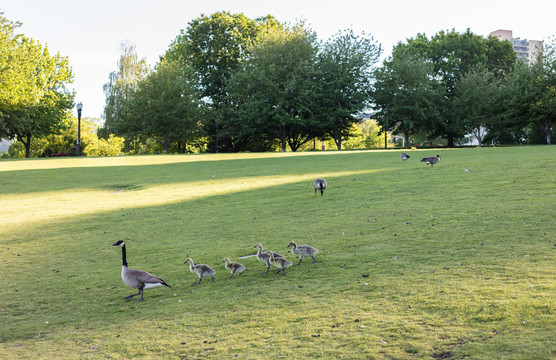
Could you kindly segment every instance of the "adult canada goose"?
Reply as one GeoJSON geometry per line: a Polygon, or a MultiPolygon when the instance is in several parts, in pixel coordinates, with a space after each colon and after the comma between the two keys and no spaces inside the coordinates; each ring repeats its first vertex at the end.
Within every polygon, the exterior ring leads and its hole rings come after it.
{"type": "Polygon", "coordinates": [[[232,278],[235,273],[239,273],[240,277],[245,269],[245,266],[239,263],[235,262],[231,262],[230,258],[226,258],[224,259],[225,267],[226,269],[231,271],[231,274],[230,279],[232,278]]]}
{"type": "Polygon", "coordinates": [[[316,198],[317,191],[321,190],[320,191],[322,197],[327,186],[327,183],[325,179],[319,178],[314,181],[315,196],[316,198]]]}
{"type": "Polygon", "coordinates": [[[275,273],[277,274],[282,271],[282,276],[286,275],[285,274],[285,269],[293,264],[292,263],[292,262],[282,257],[274,257],[274,253],[271,251],[267,251],[270,257],[270,263],[280,269],[275,273]]]}
{"type": "Polygon", "coordinates": [[[304,257],[312,257],[313,261],[313,263],[316,263],[316,258],[315,260],[314,255],[319,251],[315,248],[307,245],[297,245],[294,241],[290,241],[288,247],[291,247],[291,250],[292,254],[300,256],[300,260],[298,264],[294,265],[295,266],[299,266],[302,261],[304,257]]]}
{"type": "Polygon", "coordinates": [[[203,277],[207,277],[209,276],[213,279],[210,281],[214,281],[214,274],[217,272],[209,266],[204,264],[199,264],[195,265],[192,259],[188,257],[184,263],[189,263],[189,267],[190,271],[191,272],[195,274],[199,277],[199,281],[193,284],[195,285],[199,285],[202,280],[203,277]]]}
{"type": "Polygon", "coordinates": [[[140,300],[135,301],[143,301],[143,290],[146,289],[162,286],[172,287],[162,279],[147,272],[128,268],[128,265],[126,259],[126,249],[124,241],[120,240],[111,246],[119,246],[122,250],[122,262],[123,260],[121,275],[123,282],[130,287],[138,289],[139,293],[122,298],[128,300],[137,295],[141,295],[140,300]]]}
{"type": "Polygon", "coordinates": [[[438,155],[435,156],[422,158],[421,162],[426,162],[427,165],[431,164],[431,167],[435,164],[439,162],[440,158],[440,156],[438,155]]]}
{"type": "Polygon", "coordinates": [[[411,157],[406,153],[404,151],[401,155],[401,158],[403,162],[404,162],[411,157]]]}
{"type": "MultiPolygon", "coordinates": [[[[253,247],[258,248],[257,254],[257,260],[258,260],[266,264],[267,268],[265,272],[261,275],[265,275],[267,274],[269,270],[271,265],[270,261],[270,257],[267,252],[263,253],[263,246],[260,242],[253,247]]],[[[276,258],[283,258],[283,256],[277,253],[273,252],[273,256],[276,258]]]]}

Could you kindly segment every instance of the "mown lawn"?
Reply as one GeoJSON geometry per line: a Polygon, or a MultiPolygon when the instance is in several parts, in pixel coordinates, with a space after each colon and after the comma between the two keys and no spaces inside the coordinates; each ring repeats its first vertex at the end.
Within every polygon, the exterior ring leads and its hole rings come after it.
{"type": "Polygon", "coordinates": [[[0,359],[83,358],[146,359],[260,358],[387,359],[553,359],[556,353],[556,147],[527,147],[410,151],[411,159],[402,164],[399,151],[378,151],[126,157],[0,161],[0,276],[0,359]],[[319,248],[316,265],[307,260],[286,270],[286,276],[260,274],[266,269],[255,257],[237,258],[255,253],[254,245],[258,242],[297,263],[287,247],[290,240],[319,248]],[[136,291],[121,282],[121,249],[110,246],[118,240],[126,240],[129,266],[157,274],[173,286],[145,290],[144,302],[121,300],[136,291]],[[188,257],[216,268],[216,281],[192,285],[197,279],[183,262],[188,257]],[[226,256],[248,267],[241,278],[230,279],[222,261],[226,256]],[[313,195],[312,180],[325,176],[329,186],[323,197],[313,195]],[[432,168],[420,162],[420,157],[441,154],[441,162],[432,168]]]}

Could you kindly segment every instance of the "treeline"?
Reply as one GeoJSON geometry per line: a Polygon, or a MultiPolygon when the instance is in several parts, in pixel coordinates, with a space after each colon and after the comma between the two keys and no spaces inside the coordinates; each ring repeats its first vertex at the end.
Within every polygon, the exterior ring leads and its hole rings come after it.
{"type": "Polygon", "coordinates": [[[550,143],[554,117],[555,59],[552,43],[548,44],[532,65],[519,62],[510,42],[476,35],[471,32],[442,31],[430,38],[421,34],[395,46],[391,56],[377,67],[382,47],[370,36],[343,29],[325,42],[318,41],[316,34],[302,23],[282,24],[271,16],[251,20],[242,14],[219,12],[194,19],[175,39],[154,69],[149,69],[144,59],[139,59],[133,46],[124,45],[118,71],[112,73],[105,87],[106,99],[104,135],[115,134],[126,139],[126,151],[139,151],[149,139],[156,141],[164,152],[208,151],[215,152],[298,150],[319,142],[331,142],[338,149],[357,133],[361,113],[373,111],[382,132],[404,135],[406,147],[423,141],[455,147],[467,134],[473,134],[481,144],[550,143]]]}
{"type": "MultiPolygon", "coordinates": [[[[372,127],[380,132],[403,135],[406,147],[422,141],[454,147],[468,134],[473,134],[481,144],[550,143],[556,110],[556,56],[553,40],[547,42],[532,64],[519,63],[510,42],[476,35],[471,32],[442,31],[431,37],[420,34],[396,45],[391,55],[380,64],[381,46],[372,36],[343,29],[325,41],[319,41],[316,34],[303,23],[283,24],[270,15],[252,20],[241,14],[218,12],[209,16],[203,15],[191,21],[172,42],[153,69],[138,55],[133,45],[123,44],[118,69],[110,74],[104,89],[106,100],[102,124],[93,124],[96,138],[84,154],[110,155],[122,151],[129,153],[156,152],[172,153],[292,150],[319,148],[318,142],[339,149],[380,145],[378,132],[363,130],[372,127]],[[374,113],[373,125],[361,121],[361,114],[374,113]]],[[[67,59],[59,55],[51,56],[47,48],[15,32],[19,24],[0,17],[0,137],[19,140],[19,152],[41,156],[74,153],[76,142],[74,131],[76,119],[70,117],[75,95],[66,88],[74,79],[67,59]],[[32,139],[36,139],[36,151],[32,150],[32,139]]]]}

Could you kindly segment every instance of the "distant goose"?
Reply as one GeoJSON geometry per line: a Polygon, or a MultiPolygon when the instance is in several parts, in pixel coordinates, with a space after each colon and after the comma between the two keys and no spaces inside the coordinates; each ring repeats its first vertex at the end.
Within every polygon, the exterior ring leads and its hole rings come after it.
{"type": "Polygon", "coordinates": [[[319,178],[314,181],[315,196],[316,198],[317,191],[320,191],[321,195],[322,197],[324,193],[324,191],[327,187],[327,183],[325,179],[319,178]]]}
{"type": "Polygon", "coordinates": [[[439,162],[440,158],[440,156],[438,155],[435,156],[422,158],[421,162],[426,162],[427,165],[431,164],[431,167],[435,164],[439,162]]]}
{"type": "Polygon", "coordinates": [[[274,257],[274,253],[271,251],[267,251],[270,257],[270,263],[280,269],[275,273],[277,274],[281,272],[282,270],[282,276],[286,275],[285,274],[285,269],[293,264],[292,263],[292,262],[282,257],[274,257]]]}
{"type": "Polygon", "coordinates": [[[295,266],[299,266],[302,261],[304,257],[310,257],[314,260],[313,263],[316,263],[316,258],[315,260],[314,255],[319,251],[315,248],[307,245],[298,245],[293,241],[291,241],[288,246],[292,248],[291,250],[292,254],[300,256],[300,260],[298,264],[294,265],[295,266]]]}
{"type": "MultiPolygon", "coordinates": [[[[263,275],[267,274],[269,270],[271,265],[270,261],[270,257],[267,253],[269,252],[263,253],[263,246],[260,242],[253,247],[258,248],[257,255],[257,260],[258,260],[266,264],[267,267],[266,272],[262,273],[263,275]]],[[[283,258],[283,256],[277,253],[273,252],[274,257],[277,258],[283,258]]]]}
{"type": "Polygon", "coordinates": [[[407,153],[403,152],[401,155],[401,159],[405,162],[406,160],[410,158],[410,157],[407,153]]]}
{"type": "Polygon", "coordinates": [[[122,248],[122,259],[123,261],[121,275],[123,282],[127,285],[131,287],[139,290],[139,292],[123,298],[123,299],[128,300],[137,295],[141,295],[140,300],[135,301],[143,301],[143,290],[146,289],[162,286],[166,286],[171,287],[165,281],[147,272],[128,268],[128,265],[126,259],[126,249],[124,241],[120,240],[111,246],[118,246],[122,248]]]}
{"type": "Polygon", "coordinates": [[[230,279],[232,278],[235,273],[239,273],[240,277],[245,269],[245,266],[239,263],[235,262],[231,262],[230,258],[226,258],[225,260],[224,258],[225,267],[226,269],[231,271],[231,274],[230,279]]]}
{"type": "Polygon", "coordinates": [[[195,265],[192,259],[188,257],[184,263],[189,263],[189,267],[190,271],[191,272],[195,274],[199,277],[199,281],[193,284],[195,285],[199,285],[202,280],[203,277],[207,277],[209,276],[213,279],[210,281],[214,281],[214,274],[217,272],[209,266],[204,264],[199,264],[195,265]]]}

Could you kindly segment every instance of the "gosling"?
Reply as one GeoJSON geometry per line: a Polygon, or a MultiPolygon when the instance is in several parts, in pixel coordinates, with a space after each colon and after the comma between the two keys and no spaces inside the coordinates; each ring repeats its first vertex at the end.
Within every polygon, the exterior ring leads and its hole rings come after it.
{"type": "Polygon", "coordinates": [[[404,151],[401,155],[401,158],[403,162],[404,162],[411,157],[406,153],[404,151]]]}
{"type": "Polygon", "coordinates": [[[199,264],[195,265],[192,259],[188,257],[184,263],[189,263],[189,267],[190,271],[191,272],[195,274],[199,277],[199,281],[193,284],[195,285],[199,285],[204,277],[208,277],[209,276],[213,279],[210,281],[214,281],[214,274],[217,272],[209,266],[204,264],[199,264]]]}
{"type": "Polygon", "coordinates": [[[273,252],[271,251],[266,251],[269,256],[270,263],[280,269],[275,273],[277,274],[281,272],[283,277],[285,274],[285,269],[293,264],[292,263],[292,262],[282,257],[275,257],[273,252]]]}
{"type": "Polygon", "coordinates": [[[291,247],[291,250],[292,254],[300,256],[300,260],[298,264],[293,265],[296,266],[300,265],[304,257],[308,257],[310,256],[313,260],[312,264],[316,263],[316,260],[314,256],[318,251],[319,250],[315,248],[307,245],[298,245],[293,241],[291,241],[287,247],[291,247]]]}
{"type": "Polygon", "coordinates": [[[322,197],[324,193],[324,191],[327,187],[327,183],[325,179],[321,178],[319,178],[314,181],[315,196],[316,198],[317,191],[320,191],[321,195],[322,197]]]}
{"type": "Polygon", "coordinates": [[[230,258],[225,258],[223,262],[225,263],[225,267],[226,269],[231,271],[231,276],[228,278],[231,279],[235,273],[239,273],[239,276],[241,276],[243,271],[245,270],[245,266],[239,263],[235,262],[231,262],[230,258]]]}
{"type": "MultiPolygon", "coordinates": [[[[270,256],[269,258],[268,252],[263,253],[263,246],[260,242],[253,247],[258,248],[257,254],[257,260],[258,260],[266,264],[267,268],[265,272],[261,275],[266,275],[269,271],[271,265],[270,260],[270,256]]],[[[284,257],[280,254],[273,252],[273,256],[276,258],[282,258],[284,257]]]]}
{"type": "Polygon", "coordinates": [[[439,155],[435,155],[437,156],[426,157],[421,160],[421,162],[425,162],[428,166],[430,164],[432,168],[433,165],[438,163],[440,159],[440,157],[439,155]]]}

